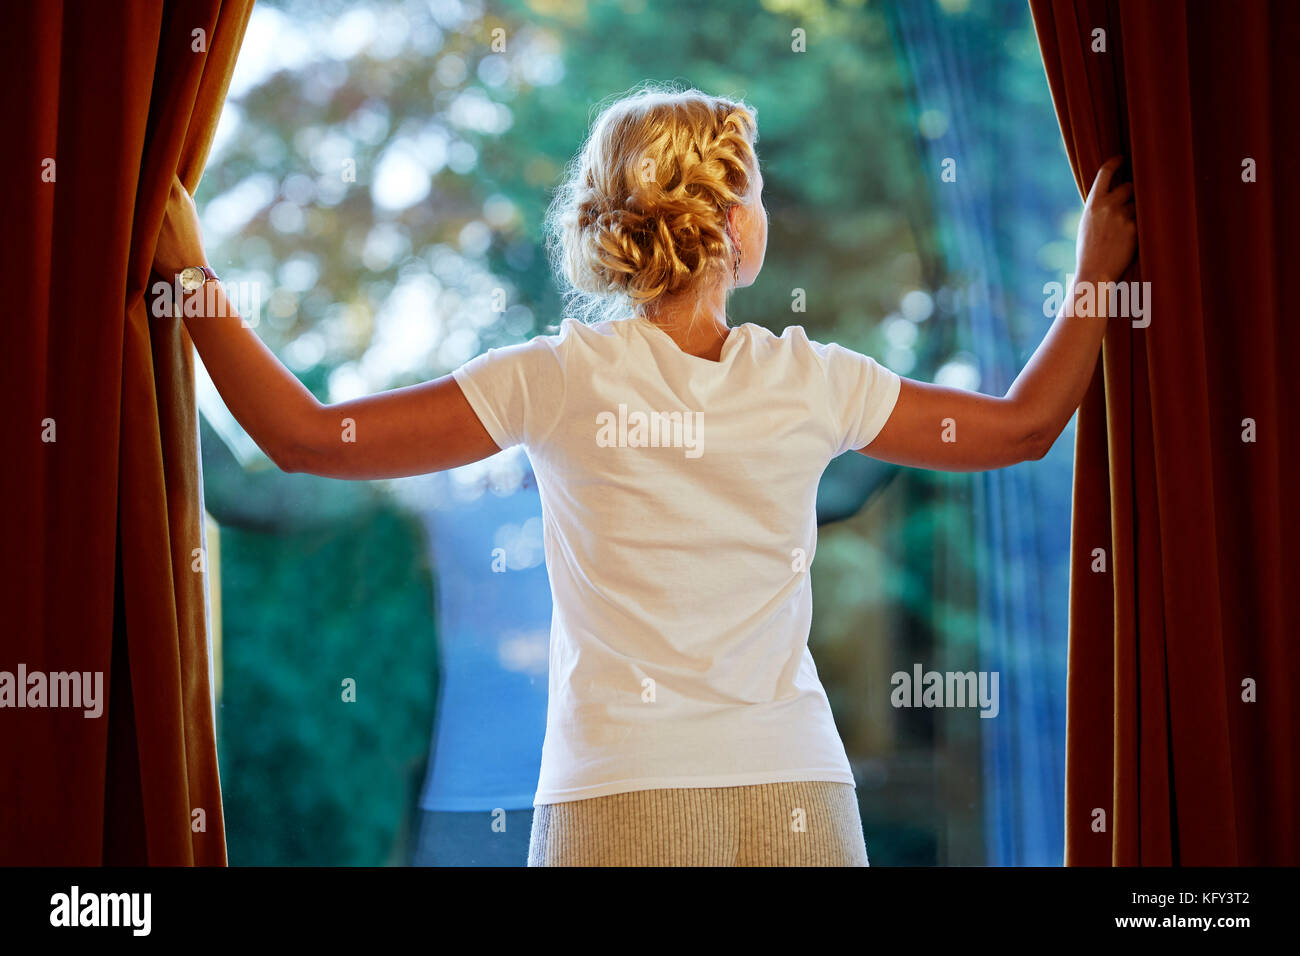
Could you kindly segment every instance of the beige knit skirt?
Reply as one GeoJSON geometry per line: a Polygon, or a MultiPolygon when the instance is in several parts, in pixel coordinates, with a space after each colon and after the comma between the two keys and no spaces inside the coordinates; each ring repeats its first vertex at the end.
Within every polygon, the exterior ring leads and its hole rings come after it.
{"type": "Polygon", "coordinates": [[[540,805],[533,811],[528,866],[869,866],[855,790],[853,784],[816,781],[728,787],[641,790],[569,802],[540,805]]]}

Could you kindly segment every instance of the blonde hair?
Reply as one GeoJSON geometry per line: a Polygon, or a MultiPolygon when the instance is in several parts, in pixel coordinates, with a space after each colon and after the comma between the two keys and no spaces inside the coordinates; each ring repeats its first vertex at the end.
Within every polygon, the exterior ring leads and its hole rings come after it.
{"type": "Polygon", "coordinates": [[[698,90],[646,85],[613,101],[600,112],[582,149],[571,162],[546,216],[547,241],[552,267],[562,282],[567,313],[586,322],[645,314],[661,298],[703,286],[731,274],[737,251],[727,230],[727,209],[748,202],[756,168],[757,129],[754,109],[739,101],[708,95],[698,90]]]}

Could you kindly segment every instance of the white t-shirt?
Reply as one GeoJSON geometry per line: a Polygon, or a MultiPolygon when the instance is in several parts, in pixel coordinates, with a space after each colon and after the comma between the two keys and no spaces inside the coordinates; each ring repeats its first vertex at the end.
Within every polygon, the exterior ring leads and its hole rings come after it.
{"type": "Polygon", "coordinates": [[[642,789],[731,786],[794,781],[855,782],[807,644],[813,607],[809,571],[818,544],[815,505],[820,476],[833,457],[871,443],[895,407],[901,379],[873,359],[837,345],[812,342],[798,325],[778,336],[753,323],[732,328],[717,362],[684,353],[666,332],[641,318],[587,325],[566,318],[557,334],[485,352],[452,373],[486,429],[501,448],[524,444],[537,478],[543,513],[545,559],[552,591],[548,718],[535,806],[642,789]]]}

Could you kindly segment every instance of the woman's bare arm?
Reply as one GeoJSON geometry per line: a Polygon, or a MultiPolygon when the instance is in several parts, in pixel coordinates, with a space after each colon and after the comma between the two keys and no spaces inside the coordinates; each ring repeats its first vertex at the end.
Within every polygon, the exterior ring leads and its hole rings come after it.
{"type": "Polygon", "coordinates": [[[1079,228],[1076,277],[1047,335],[1003,398],[904,379],[895,408],[882,432],[860,453],[891,463],[946,471],[971,471],[1003,467],[1045,455],[1079,405],[1090,383],[1107,325],[1106,296],[1096,294],[1090,314],[1074,314],[1075,297],[1089,286],[1094,293],[1100,284],[1118,280],[1131,261],[1137,245],[1131,183],[1111,189],[1111,180],[1123,161],[1117,155],[1101,166],[1089,194],[1079,228]]]}
{"type": "MultiPolygon", "coordinates": [[[[400,477],[452,468],[488,457],[499,450],[451,376],[332,405],[322,405],[244,322],[219,288],[209,292],[207,285],[197,294],[203,308],[187,308],[184,322],[208,372],[231,413],[266,454],[283,470],[352,479],[400,477]]],[[[156,272],[168,278],[187,266],[208,266],[192,200],[179,180],[174,180],[155,260],[156,272]]]]}

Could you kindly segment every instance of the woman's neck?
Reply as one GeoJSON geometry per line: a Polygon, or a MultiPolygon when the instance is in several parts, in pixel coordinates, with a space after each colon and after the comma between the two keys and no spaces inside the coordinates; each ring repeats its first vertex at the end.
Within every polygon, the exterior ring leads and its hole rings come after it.
{"type": "Polygon", "coordinates": [[[662,298],[645,317],[669,335],[683,351],[704,357],[716,359],[730,331],[726,314],[726,289],[720,285],[704,293],[681,294],[662,298]]]}

